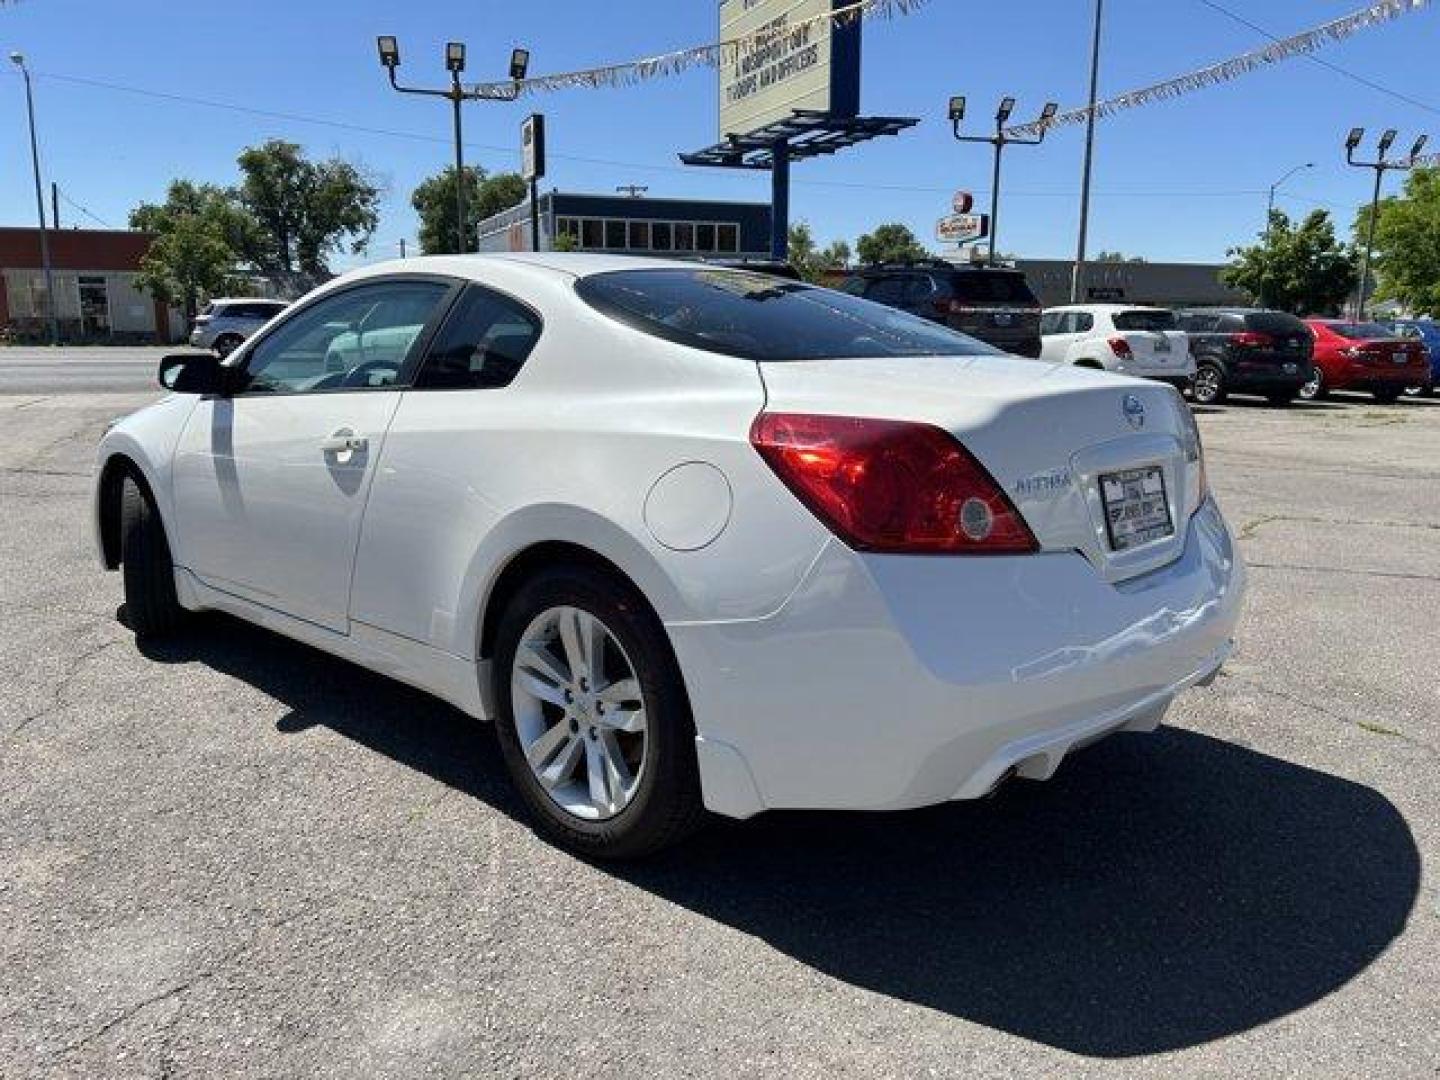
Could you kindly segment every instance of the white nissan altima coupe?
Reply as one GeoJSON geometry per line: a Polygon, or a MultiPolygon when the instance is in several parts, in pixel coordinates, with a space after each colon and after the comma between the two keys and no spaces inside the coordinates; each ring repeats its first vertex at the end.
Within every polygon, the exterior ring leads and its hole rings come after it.
{"type": "Polygon", "coordinates": [[[1113,732],[1153,730],[1179,691],[1211,680],[1228,655],[1243,590],[1244,568],[1207,485],[1198,429],[1177,392],[1165,385],[1013,359],[943,327],[840,293],[746,272],[669,261],[562,254],[437,257],[384,264],[343,276],[298,303],[222,362],[207,353],[166,358],[160,381],[176,393],[116,424],[101,441],[93,511],[103,565],[122,569],[128,622],[139,635],[183,634],[185,613],[217,608],[412,684],[494,723],[512,779],[544,833],[592,856],[637,856],[677,840],[708,811],[739,818],[782,807],[890,810],[985,795],[1009,776],[1048,779],[1068,752],[1113,732]]]}

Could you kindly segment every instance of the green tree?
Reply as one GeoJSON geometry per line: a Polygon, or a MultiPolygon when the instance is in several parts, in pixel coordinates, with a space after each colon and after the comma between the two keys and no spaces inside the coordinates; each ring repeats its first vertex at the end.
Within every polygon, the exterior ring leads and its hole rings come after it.
{"type": "Polygon", "coordinates": [[[1097,263],[1128,263],[1137,264],[1147,262],[1143,257],[1132,257],[1118,251],[1101,250],[1092,260],[1097,263]]]}
{"type": "Polygon", "coordinates": [[[242,179],[236,191],[237,202],[253,216],[259,226],[255,245],[246,254],[262,271],[322,278],[329,275],[327,256],[347,248],[354,253],[363,252],[378,223],[379,189],[357,166],[337,158],[318,162],[307,159],[298,144],[272,139],[260,146],[245,149],[237,159],[242,179]]]}
{"type": "Polygon", "coordinates": [[[201,298],[227,289],[245,252],[255,243],[259,226],[225,188],[178,179],[170,184],[164,204],[142,203],[129,214],[130,227],[155,234],[157,238],[141,262],[137,284],[163,302],[182,304],[188,317],[194,315],[201,298]]]}
{"type": "Polygon", "coordinates": [[[929,254],[908,227],[901,223],[895,222],[881,225],[871,233],[861,236],[857,243],[859,258],[862,264],[924,259],[929,254]]]}
{"type": "Polygon", "coordinates": [[[1232,249],[1227,253],[1236,260],[1219,274],[1223,283],[1242,290],[1262,306],[1281,309],[1300,315],[1332,313],[1338,310],[1358,284],[1358,272],[1354,251],[1339,242],[1327,211],[1315,210],[1296,226],[1282,210],[1271,213],[1270,226],[1253,246],[1232,249]]]}
{"type": "Polygon", "coordinates": [[[849,243],[844,240],[835,240],[819,254],[819,258],[823,266],[831,270],[848,270],[853,256],[849,243]]]}
{"type": "Polygon", "coordinates": [[[791,225],[789,232],[789,261],[807,282],[822,283],[835,271],[847,268],[851,257],[850,245],[842,240],[835,241],[822,250],[817,248],[811,228],[807,222],[802,221],[791,225]]]}
{"type": "MultiPolygon", "coordinates": [[[[420,216],[420,244],[426,254],[454,253],[457,247],[456,224],[457,216],[455,170],[450,167],[422,182],[412,193],[411,204],[420,216]]],[[[518,173],[488,175],[483,168],[466,166],[464,170],[466,203],[466,249],[476,251],[478,244],[478,224],[486,218],[524,202],[527,196],[527,185],[518,173]]]]}
{"type": "MultiPolygon", "coordinates": [[[[1373,264],[1379,279],[1377,298],[1397,300],[1413,312],[1440,312],[1440,168],[1415,169],[1407,176],[1403,196],[1386,198],[1380,202],[1377,220],[1373,264]]],[[[1363,243],[1368,231],[1371,210],[1367,204],[1358,214],[1355,224],[1357,243],[1363,243]]]]}

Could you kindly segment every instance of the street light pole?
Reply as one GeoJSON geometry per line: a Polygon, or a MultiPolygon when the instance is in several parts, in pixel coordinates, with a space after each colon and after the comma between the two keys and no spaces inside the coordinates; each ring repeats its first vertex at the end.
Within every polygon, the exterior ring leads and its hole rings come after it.
{"type": "Polygon", "coordinates": [[[1087,250],[1089,213],[1093,164],[1094,136],[1096,118],[1095,111],[1098,98],[1098,81],[1102,36],[1103,14],[1103,0],[1096,0],[1094,18],[1085,143],[1082,173],[1082,185],[1076,259],[1072,269],[1070,300],[1071,304],[1079,302],[1087,250]]]}
{"type": "Polygon", "coordinates": [[[396,72],[401,62],[397,37],[383,34],[376,39],[381,65],[386,68],[392,88],[402,93],[445,98],[452,103],[453,119],[457,218],[456,235],[457,253],[465,253],[470,245],[466,219],[465,176],[463,154],[462,105],[465,100],[485,100],[514,101],[519,97],[520,85],[528,70],[529,51],[519,48],[512,50],[510,69],[511,87],[503,91],[464,90],[460,78],[465,66],[465,44],[458,42],[447,42],[445,54],[446,66],[451,75],[451,86],[444,88],[425,88],[405,86],[399,83],[396,72]]]}
{"type": "Polygon", "coordinates": [[[965,136],[960,133],[966,109],[966,98],[962,96],[951,97],[948,116],[952,122],[954,137],[957,141],[990,144],[993,148],[993,164],[988,263],[992,266],[996,265],[998,218],[1000,202],[1001,168],[1003,151],[1007,145],[1038,145],[1043,142],[1050,123],[1058,111],[1058,103],[1050,102],[1045,105],[1036,123],[1039,133],[1035,138],[1022,138],[1007,134],[1006,128],[1016,103],[1015,98],[1008,96],[1001,100],[995,118],[995,134],[991,136],[965,136]]]}
{"type": "Polygon", "coordinates": [[[1415,167],[1420,154],[1427,141],[1427,136],[1421,135],[1416,139],[1406,159],[1388,160],[1386,156],[1398,133],[1395,129],[1386,129],[1382,134],[1377,145],[1378,152],[1375,161],[1356,161],[1354,155],[1364,135],[1364,128],[1351,128],[1345,144],[1347,164],[1353,167],[1374,169],[1375,175],[1365,246],[1363,251],[1356,319],[1365,320],[1368,299],[1370,270],[1378,215],[1378,207],[1384,174],[1388,171],[1409,171],[1415,167]]]}
{"type": "Polygon", "coordinates": [[[1265,235],[1268,239],[1272,230],[1271,222],[1273,217],[1275,197],[1277,190],[1292,176],[1299,171],[1314,168],[1314,163],[1307,163],[1295,166],[1269,187],[1266,218],[1265,235]]]}
{"type": "Polygon", "coordinates": [[[47,231],[35,119],[31,78],[22,53],[12,52],[9,57],[21,70],[25,84],[34,184],[37,208],[42,267],[44,276],[50,338],[52,346],[60,343],[57,309],[47,231]]]}

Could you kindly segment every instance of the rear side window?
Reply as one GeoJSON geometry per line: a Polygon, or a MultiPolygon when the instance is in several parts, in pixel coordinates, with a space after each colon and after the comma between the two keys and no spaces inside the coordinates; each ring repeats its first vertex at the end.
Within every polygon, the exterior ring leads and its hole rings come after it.
{"type": "Polygon", "coordinates": [[[1061,329],[1064,313],[1058,312],[1047,312],[1042,315],[1040,323],[1040,334],[1045,335],[1051,335],[1063,332],[1061,329]]]}
{"type": "Polygon", "coordinates": [[[898,277],[886,277],[871,281],[864,292],[866,298],[877,303],[892,305],[898,305],[903,301],[906,291],[906,284],[905,279],[898,277]]]}
{"type": "Polygon", "coordinates": [[[1190,333],[1206,333],[1215,331],[1219,323],[1219,316],[1212,313],[1205,313],[1189,312],[1180,316],[1180,328],[1190,333]]]}
{"type": "Polygon", "coordinates": [[[1017,273],[966,272],[953,275],[952,286],[955,298],[972,303],[994,303],[1032,305],[1039,304],[1024,276],[1017,273]]]}
{"type": "Polygon", "coordinates": [[[1117,330],[1130,331],[1161,332],[1178,329],[1178,319],[1173,311],[1150,309],[1141,309],[1128,311],[1116,312],[1112,319],[1117,330]]]}
{"type": "Polygon", "coordinates": [[[435,337],[416,383],[419,389],[492,389],[507,386],[518,374],[539,338],[541,330],[540,318],[517,302],[485,288],[471,286],[466,290],[435,337]]]}
{"type": "Polygon", "coordinates": [[[790,361],[837,358],[997,355],[999,351],[957,332],[897,310],[839,292],[752,273],[711,269],[657,269],[616,271],[589,276],[576,284],[578,295],[601,313],[649,334],[692,347],[758,361],[790,361]]]}
{"type": "Polygon", "coordinates": [[[1390,330],[1378,323],[1360,323],[1348,322],[1330,324],[1330,329],[1341,336],[1351,340],[1385,339],[1396,337],[1390,330]]]}
{"type": "Polygon", "coordinates": [[[1308,335],[1308,329],[1302,321],[1295,316],[1282,312],[1252,312],[1245,315],[1246,328],[1253,331],[1275,335],[1308,335]]]}

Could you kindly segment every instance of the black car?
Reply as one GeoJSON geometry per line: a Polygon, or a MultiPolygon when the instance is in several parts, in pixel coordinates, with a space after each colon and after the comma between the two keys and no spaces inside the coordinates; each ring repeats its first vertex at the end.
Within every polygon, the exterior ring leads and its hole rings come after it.
{"type": "Polygon", "coordinates": [[[1188,335],[1197,370],[1191,387],[1194,400],[1200,404],[1220,404],[1230,392],[1254,394],[1266,397],[1273,405],[1287,405],[1313,376],[1314,335],[1299,318],[1284,312],[1259,309],[1228,308],[1224,309],[1195,309],[1179,312],[1179,325],[1188,335]]]}
{"type": "Polygon", "coordinates": [[[841,287],[846,292],[935,321],[1010,353],[1035,358],[1040,355],[1040,304],[1020,270],[950,263],[941,259],[916,262],[878,264],[859,269],[841,287]]]}

